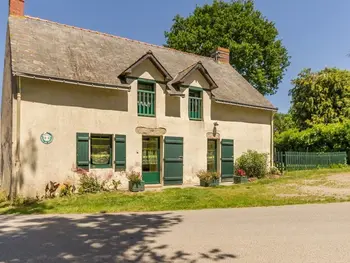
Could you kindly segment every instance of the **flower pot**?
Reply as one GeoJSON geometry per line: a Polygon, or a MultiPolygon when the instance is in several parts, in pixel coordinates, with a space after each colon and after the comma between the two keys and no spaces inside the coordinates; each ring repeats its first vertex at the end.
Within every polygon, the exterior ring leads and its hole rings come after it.
{"type": "Polygon", "coordinates": [[[210,183],[209,181],[209,183],[202,180],[200,180],[200,186],[207,187],[218,186],[220,182],[220,180],[218,179],[212,179],[210,183]]]}
{"type": "Polygon", "coordinates": [[[234,179],[234,183],[236,184],[247,183],[248,181],[248,180],[247,176],[234,176],[233,179],[234,179]]]}
{"type": "Polygon", "coordinates": [[[143,181],[139,182],[141,183],[136,183],[129,181],[129,191],[133,192],[137,192],[144,191],[145,187],[145,182],[143,181]]]}

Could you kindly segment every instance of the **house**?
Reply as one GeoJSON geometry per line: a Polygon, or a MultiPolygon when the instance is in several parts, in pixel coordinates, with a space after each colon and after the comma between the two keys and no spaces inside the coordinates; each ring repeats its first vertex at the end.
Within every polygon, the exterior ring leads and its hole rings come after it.
{"type": "Polygon", "coordinates": [[[108,175],[120,179],[124,188],[127,183],[125,171],[133,170],[142,172],[144,181],[150,186],[197,184],[196,172],[202,169],[220,172],[223,182],[232,180],[235,158],[250,149],[268,153],[271,161],[273,145],[273,115],[277,109],[229,65],[229,50],[221,47],[214,51],[212,57],[204,57],[142,42],[57,23],[24,15],[24,0],[10,0],[5,62],[2,95],[1,152],[2,187],[9,193],[19,193],[26,196],[41,194],[49,181],[62,182],[75,175],[71,168],[79,167],[103,176],[108,175]]]}

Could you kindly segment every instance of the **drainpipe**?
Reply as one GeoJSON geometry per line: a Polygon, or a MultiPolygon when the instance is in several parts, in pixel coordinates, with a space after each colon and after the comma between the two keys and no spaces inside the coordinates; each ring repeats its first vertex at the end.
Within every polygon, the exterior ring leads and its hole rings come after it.
{"type": "Polygon", "coordinates": [[[274,166],[274,118],[275,112],[272,112],[271,115],[270,133],[270,167],[274,166]]]}
{"type": "MultiPolygon", "coordinates": [[[[16,119],[16,143],[15,160],[16,178],[15,182],[19,181],[20,171],[20,134],[21,128],[20,124],[21,114],[21,77],[17,77],[17,101],[16,106],[17,104],[16,119]]],[[[14,186],[15,188],[10,198],[14,198],[17,193],[17,182],[14,186]]]]}

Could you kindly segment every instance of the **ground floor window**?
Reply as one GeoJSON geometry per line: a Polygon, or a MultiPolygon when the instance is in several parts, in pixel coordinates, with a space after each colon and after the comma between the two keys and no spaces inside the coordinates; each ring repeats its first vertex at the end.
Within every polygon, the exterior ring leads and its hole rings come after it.
{"type": "Polygon", "coordinates": [[[90,153],[91,159],[91,167],[94,168],[103,168],[112,167],[112,135],[107,135],[91,134],[91,144],[90,142],[91,148],[91,155],[90,153]]]}
{"type": "Polygon", "coordinates": [[[213,140],[209,139],[207,142],[207,171],[216,172],[217,172],[217,140],[213,140]]]}

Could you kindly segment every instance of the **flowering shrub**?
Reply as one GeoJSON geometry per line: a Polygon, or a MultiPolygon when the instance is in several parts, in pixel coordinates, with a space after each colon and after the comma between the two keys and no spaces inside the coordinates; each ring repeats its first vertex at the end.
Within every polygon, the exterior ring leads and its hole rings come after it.
{"type": "Polygon", "coordinates": [[[260,178],[264,177],[267,173],[267,165],[268,155],[264,153],[259,153],[256,151],[248,150],[247,152],[243,154],[236,160],[235,167],[235,173],[238,174],[238,170],[243,170],[246,174],[246,176],[251,177],[255,177],[260,178]]]}
{"type": "Polygon", "coordinates": [[[238,169],[237,172],[238,175],[241,176],[246,176],[246,174],[244,170],[242,169],[238,169]]]}

